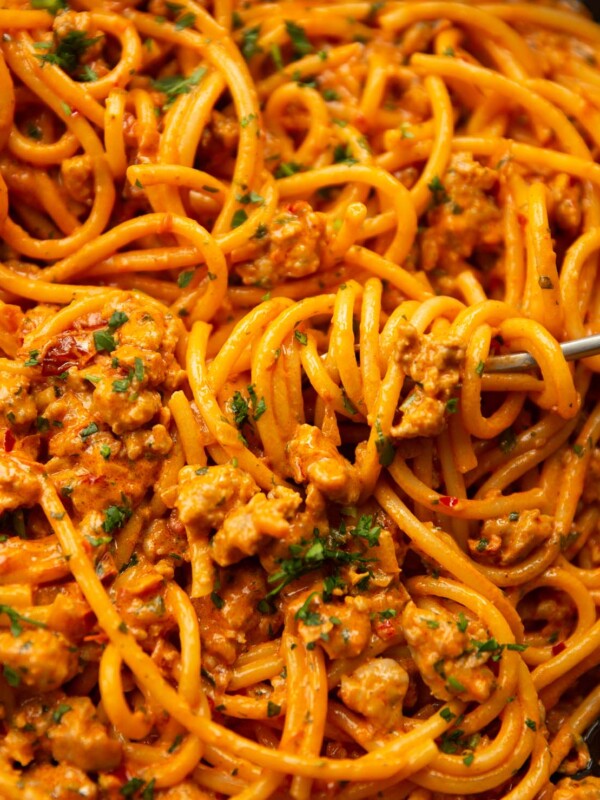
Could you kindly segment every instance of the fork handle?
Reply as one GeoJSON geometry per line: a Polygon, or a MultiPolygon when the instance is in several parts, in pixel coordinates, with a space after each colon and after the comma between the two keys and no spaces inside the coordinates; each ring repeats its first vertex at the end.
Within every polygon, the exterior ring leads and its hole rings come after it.
{"type": "MultiPolygon", "coordinates": [[[[534,358],[528,353],[515,353],[506,355],[489,357],[485,363],[484,372],[488,373],[507,372],[520,372],[532,370],[538,366],[534,358]]],[[[600,334],[596,334],[559,344],[566,360],[571,361],[600,354],[600,334]]]]}

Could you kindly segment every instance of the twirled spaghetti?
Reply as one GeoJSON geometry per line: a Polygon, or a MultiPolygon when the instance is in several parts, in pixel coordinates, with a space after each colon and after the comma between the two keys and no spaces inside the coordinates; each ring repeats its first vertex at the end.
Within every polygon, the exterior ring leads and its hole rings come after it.
{"type": "Polygon", "coordinates": [[[598,357],[567,365],[558,342],[599,331],[600,169],[600,30],[572,2],[270,2],[127,0],[7,0],[0,9],[0,303],[0,710],[0,795],[4,798],[133,798],[139,800],[442,798],[464,797],[559,800],[600,794],[596,778],[576,782],[589,756],[581,735],[599,714],[600,543],[598,357]],[[489,354],[530,351],[540,368],[529,374],[486,373],[489,354]]]}

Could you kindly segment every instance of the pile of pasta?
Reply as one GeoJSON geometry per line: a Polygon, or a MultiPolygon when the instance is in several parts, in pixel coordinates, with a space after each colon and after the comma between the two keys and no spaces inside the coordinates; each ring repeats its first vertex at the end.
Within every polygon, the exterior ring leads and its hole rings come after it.
{"type": "Polygon", "coordinates": [[[576,2],[369,2],[190,0],[4,0],[0,12],[0,794],[6,799],[301,800],[492,798],[563,800],[600,794],[583,735],[600,713],[600,493],[600,410],[597,379],[600,357],[567,364],[559,342],[600,332],[600,29],[576,2]],[[526,351],[538,365],[529,372],[489,372],[488,357],[526,351]]]}

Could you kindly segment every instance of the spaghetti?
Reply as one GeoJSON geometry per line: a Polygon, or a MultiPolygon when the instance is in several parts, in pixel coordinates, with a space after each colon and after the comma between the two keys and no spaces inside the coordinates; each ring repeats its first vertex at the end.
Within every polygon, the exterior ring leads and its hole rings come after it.
{"type": "Polygon", "coordinates": [[[0,9],[0,304],[0,794],[4,799],[219,800],[499,797],[520,800],[592,797],[600,793],[598,779],[577,780],[590,757],[581,735],[600,714],[600,545],[598,356],[573,366],[565,362],[558,342],[599,332],[600,166],[600,29],[572,2],[270,2],[127,0],[6,0],[0,9]],[[487,374],[488,355],[528,350],[540,366],[537,374],[487,374]]]}

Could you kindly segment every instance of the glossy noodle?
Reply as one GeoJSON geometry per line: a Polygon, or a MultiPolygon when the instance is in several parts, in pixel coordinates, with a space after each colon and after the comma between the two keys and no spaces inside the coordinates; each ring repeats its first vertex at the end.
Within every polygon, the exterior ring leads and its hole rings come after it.
{"type": "Polygon", "coordinates": [[[600,30],[574,2],[164,2],[160,0],[6,0],[0,10],[0,796],[5,799],[316,800],[487,798],[558,800],[600,797],[600,779],[581,776],[590,758],[582,735],[600,714],[600,493],[598,357],[568,365],[558,343],[600,331],[600,68],[600,30]],[[489,355],[531,352],[540,368],[527,373],[486,372],[489,355]]]}

